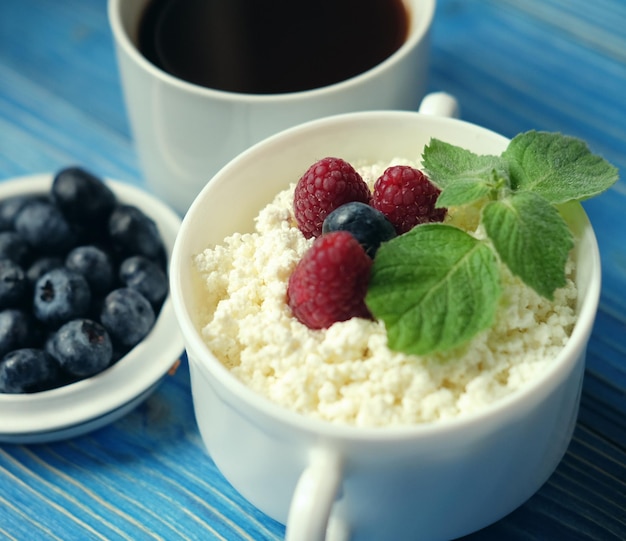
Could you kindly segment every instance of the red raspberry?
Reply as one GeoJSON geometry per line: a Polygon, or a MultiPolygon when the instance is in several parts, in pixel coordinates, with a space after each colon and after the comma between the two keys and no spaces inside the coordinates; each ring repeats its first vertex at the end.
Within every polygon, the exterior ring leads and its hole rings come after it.
{"type": "Polygon", "coordinates": [[[422,172],[409,166],[398,165],[387,168],[381,177],[375,182],[372,196],[371,205],[385,215],[394,226],[398,234],[405,233],[418,224],[432,222],[441,222],[445,218],[446,210],[435,208],[435,203],[441,191],[430,182],[422,172]]]}
{"type": "Polygon", "coordinates": [[[300,179],[295,189],[294,200],[294,212],[299,228],[306,238],[317,237],[321,235],[324,218],[335,209],[348,202],[357,201],[364,203],[369,203],[370,193],[368,186],[350,164],[340,158],[327,157],[313,164],[300,179]]]}
{"type": "Polygon", "coordinates": [[[328,233],[316,239],[310,248],[298,263],[289,279],[287,293],[288,303],[297,319],[311,329],[327,328],[336,322],[358,317],[370,318],[371,316],[364,300],[368,285],[372,260],[366,253],[358,241],[347,231],[337,231],[328,233]]]}

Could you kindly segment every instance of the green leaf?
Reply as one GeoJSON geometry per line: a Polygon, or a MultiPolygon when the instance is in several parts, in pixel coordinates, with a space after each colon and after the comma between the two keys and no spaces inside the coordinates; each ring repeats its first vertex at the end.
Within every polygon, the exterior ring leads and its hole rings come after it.
{"type": "Polygon", "coordinates": [[[483,198],[488,196],[492,191],[492,187],[486,183],[480,182],[460,182],[457,184],[453,184],[443,189],[438,198],[437,197],[436,208],[447,208],[466,204],[470,204],[483,198]]]}
{"type": "Polygon", "coordinates": [[[488,235],[501,258],[511,271],[541,295],[553,300],[554,290],[566,284],[565,265],[570,251],[574,245],[573,237],[566,223],[557,210],[541,196],[531,192],[519,192],[510,196],[503,200],[489,202],[483,210],[483,224],[488,235]]]}
{"type": "Polygon", "coordinates": [[[503,182],[508,183],[506,162],[500,156],[482,155],[477,155],[468,150],[449,144],[437,139],[431,139],[430,144],[424,148],[422,159],[424,170],[429,179],[442,190],[437,203],[438,207],[456,206],[473,202],[487,196],[503,182]]]}
{"type": "Polygon", "coordinates": [[[509,163],[512,188],[519,191],[530,191],[540,195],[553,204],[563,203],[572,200],[583,200],[602,193],[618,180],[618,170],[600,156],[592,154],[584,141],[557,133],[531,131],[516,136],[502,155],[509,163]]]}
{"type": "Polygon", "coordinates": [[[501,290],[497,257],[490,246],[457,228],[442,224],[423,224],[381,246],[374,261],[366,302],[374,316],[385,323],[388,337],[388,346],[393,350],[419,355],[448,350],[460,345],[492,325],[501,290]]]}

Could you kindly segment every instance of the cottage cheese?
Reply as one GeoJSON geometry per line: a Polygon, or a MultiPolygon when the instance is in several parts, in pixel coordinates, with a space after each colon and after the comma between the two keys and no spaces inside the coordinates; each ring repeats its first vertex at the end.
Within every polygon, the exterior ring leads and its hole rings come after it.
{"type": "MultiPolygon", "coordinates": [[[[294,318],[286,302],[287,283],[290,274],[312,241],[304,238],[291,215],[294,185],[276,196],[275,200],[258,214],[255,232],[231,235],[220,246],[210,247],[195,257],[195,266],[201,277],[203,306],[197,320],[204,340],[215,355],[246,385],[276,403],[306,415],[336,423],[373,427],[422,423],[454,418],[478,411],[534,380],[552,363],[568,339],[576,318],[574,309],[577,293],[573,278],[573,263],[568,264],[568,284],[556,292],[554,302],[547,301],[503,268],[504,292],[494,327],[480,334],[467,345],[452,352],[421,357],[390,351],[386,345],[386,335],[383,323],[357,318],[335,324],[323,331],[310,330],[294,318]]],[[[383,170],[383,164],[358,169],[370,185],[383,170]]],[[[475,215],[450,216],[471,228],[475,226],[475,215]]]]}

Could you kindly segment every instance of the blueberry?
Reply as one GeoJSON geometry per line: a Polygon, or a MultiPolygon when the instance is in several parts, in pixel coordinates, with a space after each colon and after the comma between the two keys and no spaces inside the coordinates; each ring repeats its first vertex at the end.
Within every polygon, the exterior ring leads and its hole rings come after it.
{"type": "Polygon", "coordinates": [[[138,208],[132,205],[118,205],[114,210],[109,219],[108,228],[110,239],[114,249],[123,256],[140,255],[153,259],[162,257],[164,247],[156,223],[138,208]]]}
{"type": "Polygon", "coordinates": [[[22,307],[28,305],[30,289],[30,285],[24,271],[20,265],[9,259],[0,259],[0,310],[8,308],[22,307]]]}
{"type": "Polygon", "coordinates": [[[32,315],[23,310],[13,309],[0,310],[0,358],[13,350],[28,347],[37,347],[41,344],[42,332],[32,315]]]}
{"type": "Polygon", "coordinates": [[[37,194],[31,195],[18,195],[7,198],[0,201],[0,231],[8,231],[14,229],[14,222],[17,215],[26,204],[34,200],[45,200],[45,197],[37,194]]]}
{"type": "Polygon", "coordinates": [[[381,212],[366,204],[358,202],[350,202],[339,207],[327,215],[323,223],[322,234],[334,231],[348,231],[359,241],[369,256],[373,258],[381,243],[390,240],[396,236],[395,228],[387,218],[381,212]]]}
{"type": "Polygon", "coordinates": [[[76,247],[69,252],[65,260],[65,266],[69,269],[81,274],[85,277],[93,294],[102,294],[111,290],[114,282],[114,269],[111,257],[103,250],[95,246],[89,245],[76,247]]]}
{"type": "Polygon", "coordinates": [[[133,256],[126,259],[120,264],[119,275],[121,281],[125,286],[136,290],[144,296],[154,307],[160,305],[167,295],[168,289],[168,280],[166,275],[159,264],[143,256],[133,256]]]}
{"type": "Polygon", "coordinates": [[[35,348],[24,348],[8,352],[0,362],[0,393],[25,393],[42,391],[53,388],[59,385],[59,369],[57,361],[44,350],[35,348]]]}
{"type": "Polygon", "coordinates": [[[156,319],[154,311],[150,303],[142,294],[131,288],[120,288],[114,290],[105,297],[100,318],[101,322],[110,334],[113,341],[127,347],[132,347],[139,343],[150,331],[156,319]]]}
{"type": "Polygon", "coordinates": [[[57,268],[46,273],[36,281],[33,302],[33,309],[36,319],[51,327],[55,328],[73,319],[83,317],[88,313],[91,301],[91,291],[85,278],[80,274],[65,268],[57,268]]]}
{"type": "Polygon", "coordinates": [[[15,217],[15,230],[34,248],[47,255],[57,255],[66,253],[76,242],[76,234],[59,209],[51,202],[37,200],[27,203],[15,217]]]}
{"type": "Polygon", "coordinates": [[[104,327],[97,322],[89,319],[76,319],[65,324],[51,337],[46,346],[48,351],[58,362],[61,368],[67,373],[77,378],[89,377],[101,372],[111,364],[113,348],[110,338],[104,327]]]}
{"type": "Polygon", "coordinates": [[[21,266],[23,267],[29,263],[32,255],[32,250],[30,246],[23,237],[14,231],[0,231],[0,259],[4,258],[13,260],[21,266]]]}
{"type": "Polygon", "coordinates": [[[68,167],[58,172],[53,180],[51,192],[54,201],[69,222],[84,226],[99,227],[106,222],[116,203],[116,197],[112,190],[98,177],[80,167],[68,167]]]}
{"type": "Polygon", "coordinates": [[[35,259],[25,272],[30,283],[34,285],[41,276],[52,269],[59,268],[64,266],[64,261],[61,257],[55,256],[46,256],[35,259]]]}

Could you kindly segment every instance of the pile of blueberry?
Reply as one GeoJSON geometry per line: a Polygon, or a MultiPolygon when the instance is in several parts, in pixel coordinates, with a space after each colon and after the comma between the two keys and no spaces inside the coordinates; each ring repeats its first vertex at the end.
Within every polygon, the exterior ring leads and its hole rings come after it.
{"type": "Polygon", "coordinates": [[[95,375],[112,365],[143,339],[151,330],[168,292],[166,250],[155,222],[137,207],[119,201],[113,191],[98,177],[78,166],[60,170],[54,178],[49,193],[16,196],[0,201],[0,393],[31,393],[55,388],[95,375]]]}

